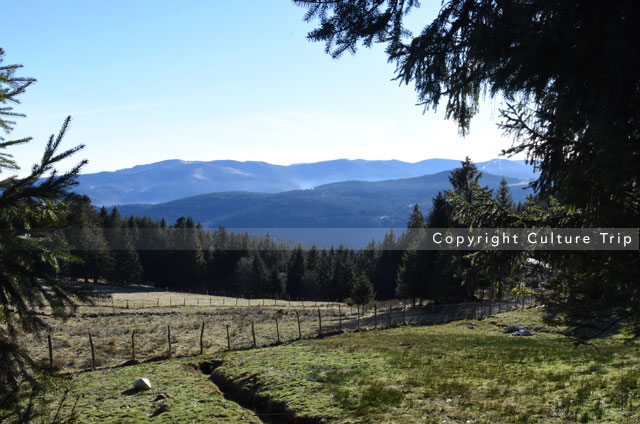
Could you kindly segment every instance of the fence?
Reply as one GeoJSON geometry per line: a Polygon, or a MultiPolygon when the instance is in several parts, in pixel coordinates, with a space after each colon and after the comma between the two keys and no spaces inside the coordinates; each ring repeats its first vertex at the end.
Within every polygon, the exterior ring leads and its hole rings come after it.
{"type": "MultiPolygon", "coordinates": [[[[225,313],[211,315],[204,313],[199,316],[191,315],[181,321],[172,315],[163,322],[155,324],[155,330],[160,326],[162,331],[152,331],[151,325],[143,325],[136,328],[115,327],[115,336],[100,334],[89,330],[84,333],[86,357],[79,365],[71,368],[96,368],[105,365],[116,366],[126,360],[137,361],[155,358],[196,355],[211,351],[247,349],[351,331],[389,328],[405,325],[431,325],[466,319],[477,320],[492,314],[537,305],[534,297],[520,297],[510,299],[440,305],[431,303],[421,306],[413,306],[406,302],[389,302],[360,307],[324,303],[326,307],[295,308],[267,311],[261,308],[247,308],[236,315],[225,313]],[[114,338],[118,340],[117,347],[112,346],[114,338]]],[[[56,339],[50,334],[47,338],[48,365],[53,372],[57,359],[56,339]]],[[[76,352],[83,351],[80,339],[74,347],[76,352]]],[[[76,339],[82,338],[82,334],[76,333],[76,339]]],[[[150,313],[149,318],[158,318],[150,313]]]]}

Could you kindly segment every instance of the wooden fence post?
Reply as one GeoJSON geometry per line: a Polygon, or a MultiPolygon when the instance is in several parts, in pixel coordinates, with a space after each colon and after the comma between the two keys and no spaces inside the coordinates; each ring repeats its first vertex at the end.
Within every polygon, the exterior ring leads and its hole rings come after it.
{"type": "Polygon", "coordinates": [[[388,326],[391,327],[392,327],[392,308],[391,304],[389,304],[388,315],[388,326]]]}
{"type": "Polygon", "coordinates": [[[91,333],[89,333],[89,339],[91,351],[92,363],[92,370],[95,370],[95,351],[91,333]]]}
{"type": "Polygon", "coordinates": [[[186,297],[183,297],[183,307],[186,306],[186,297]]]}
{"type": "Polygon", "coordinates": [[[170,325],[167,326],[168,342],[168,356],[170,359],[172,355],[171,342],[171,338],[170,325]]]}
{"type": "Polygon", "coordinates": [[[341,306],[342,305],[338,304],[339,320],[339,330],[342,331],[342,319],[341,310],[341,306]]]}
{"type": "Polygon", "coordinates": [[[199,304],[200,298],[197,298],[197,307],[199,307],[199,304]]]}
{"type": "Polygon", "coordinates": [[[129,309],[129,301],[130,300],[126,299],[126,309],[129,309]]]}
{"type": "Polygon", "coordinates": [[[374,324],[376,331],[378,328],[377,311],[377,304],[374,304],[374,324]]]}
{"type": "Polygon", "coordinates": [[[252,321],[251,324],[251,328],[253,340],[253,347],[256,348],[257,346],[255,332],[254,321],[252,321]]]}
{"type": "Polygon", "coordinates": [[[318,316],[319,323],[318,321],[319,329],[319,337],[323,336],[322,335],[322,324],[321,313],[319,308],[317,308],[318,316]]]}
{"type": "Polygon", "coordinates": [[[277,314],[275,318],[275,319],[277,335],[277,344],[280,344],[280,336],[278,320],[277,314]]]}
{"type": "Polygon", "coordinates": [[[51,336],[49,333],[47,337],[48,339],[48,344],[49,356],[49,360],[50,372],[53,372],[53,353],[51,336]]]}
{"type": "Polygon", "coordinates": [[[116,313],[115,306],[115,304],[113,296],[111,297],[112,303],[112,309],[114,314],[116,313]]]}
{"type": "Polygon", "coordinates": [[[360,305],[357,305],[357,330],[360,330],[360,305]]]}
{"type": "Polygon", "coordinates": [[[407,326],[406,315],[406,304],[407,303],[403,304],[403,325],[407,326]]]}
{"type": "Polygon", "coordinates": [[[135,347],[135,330],[132,330],[131,341],[132,359],[134,361],[136,360],[135,347]]]}
{"type": "Polygon", "coordinates": [[[202,322],[200,334],[200,355],[202,355],[204,351],[203,342],[203,338],[205,326],[205,324],[204,319],[202,322]]]}
{"type": "Polygon", "coordinates": [[[226,330],[228,346],[228,350],[231,350],[230,331],[229,333],[229,324],[226,324],[226,330]]]}
{"type": "Polygon", "coordinates": [[[299,334],[299,340],[303,339],[302,338],[301,327],[299,314],[297,310],[296,311],[295,310],[296,314],[298,328],[299,334]]]}

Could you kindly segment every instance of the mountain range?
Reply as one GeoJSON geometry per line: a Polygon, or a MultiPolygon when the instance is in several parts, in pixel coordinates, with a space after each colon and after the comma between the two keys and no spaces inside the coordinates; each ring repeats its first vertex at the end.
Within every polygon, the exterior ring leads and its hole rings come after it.
{"type": "MultiPolygon", "coordinates": [[[[157,204],[135,204],[117,206],[122,215],[150,216],[155,219],[165,218],[170,225],[180,216],[190,216],[206,228],[216,228],[221,225],[237,231],[247,231],[251,234],[264,234],[268,232],[274,236],[306,243],[316,242],[321,245],[339,244],[342,236],[346,245],[361,246],[373,238],[378,238],[390,228],[405,228],[413,205],[417,203],[425,213],[431,208],[432,198],[440,191],[450,189],[449,170],[419,177],[372,182],[358,181],[348,181],[328,184],[309,189],[270,193],[244,192],[238,191],[210,193],[157,204]],[[344,232],[345,227],[353,230],[344,232]],[[363,229],[354,233],[354,229],[363,229]]],[[[515,201],[521,201],[531,192],[526,181],[519,178],[505,177],[510,186],[515,201]]],[[[493,189],[497,188],[502,177],[484,172],[480,183],[493,189]]]]}
{"type": "MultiPolygon", "coordinates": [[[[170,160],[137,166],[112,172],[103,172],[79,175],[76,192],[88,195],[96,206],[109,206],[127,204],[155,204],[208,193],[241,191],[252,192],[251,197],[259,193],[276,193],[311,188],[337,182],[352,181],[370,182],[418,177],[450,170],[460,166],[460,161],[447,159],[429,159],[414,163],[392,160],[355,160],[339,159],[328,161],[287,165],[276,165],[264,162],[220,160],[206,162],[196,161],[170,160]]],[[[521,161],[496,159],[476,164],[482,172],[499,176],[507,176],[528,182],[536,177],[532,167],[521,161]]]]}

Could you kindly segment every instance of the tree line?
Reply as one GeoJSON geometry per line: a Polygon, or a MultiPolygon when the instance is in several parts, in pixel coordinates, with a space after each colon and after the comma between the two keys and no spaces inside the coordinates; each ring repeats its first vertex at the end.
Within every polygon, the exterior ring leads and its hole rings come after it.
{"type": "MultiPolygon", "coordinates": [[[[506,285],[513,285],[513,281],[497,280],[478,274],[466,275],[466,255],[452,252],[419,250],[420,241],[414,233],[404,232],[397,236],[392,228],[381,241],[372,240],[364,249],[355,250],[342,245],[329,247],[306,246],[268,236],[250,236],[246,233],[233,233],[222,227],[212,231],[203,227],[190,218],[181,217],[174,223],[137,216],[122,217],[117,208],[96,210],[87,196],[71,195],[69,201],[68,228],[65,232],[68,252],[77,260],[64,263],[59,272],[61,276],[88,282],[106,281],[117,284],[144,283],[171,290],[215,293],[252,298],[287,298],[291,299],[352,300],[356,303],[365,303],[373,298],[384,300],[398,297],[439,301],[456,301],[473,299],[478,289],[489,290],[501,297],[506,285]]],[[[444,192],[433,198],[433,207],[425,217],[417,204],[407,222],[407,229],[426,228],[448,228],[462,225],[455,217],[455,209],[444,192]]],[[[471,184],[482,176],[468,157],[459,167],[451,172],[452,192],[471,199],[471,184]]],[[[517,210],[504,178],[494,198],[505,207],[517,210]]]]}

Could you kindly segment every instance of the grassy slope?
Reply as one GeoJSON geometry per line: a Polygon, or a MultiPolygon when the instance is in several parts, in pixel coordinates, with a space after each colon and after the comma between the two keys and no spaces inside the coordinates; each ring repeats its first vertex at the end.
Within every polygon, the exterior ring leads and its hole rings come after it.
{"type": "Polygon", "coordinates": [[[198,362],[198,358],[189,358],[143,364],[115,369],[77,374],[73,375],[70,383],[74,396],[83,392],[84,397],[79,400],[77,407],[81,423],[133,423],[144,422],[165,423],[214,422],[218,423],[259,422],[250,411],[242,408],[233,402],[227,401],[207,376],[195,370],[192,365],[198,362]],[[151,381],[152,389],[141,393],[131,389],[134,380],[141,377],[146,377],[151,381]],[[159,393],[168,394],[169,411],[152,418],[149,416],[166,401],[153,401],[159,393]]]}
{"type": "Polygon", "coordinates": [[[310,340],[279,347],[218,354],[226,362],[217,371],[240,384],[280,401],[284,401],[300,415],[335,422],[425,423],[562,422],[566,421],[632,423],[640,421],[640,353],[637,345],[624,345],[618,340],[598,340],[591,346],[574,347],[565,338],[550,331],[536,332],[534,337],[515,337],[503,334],[499,324],[525,324],[532,328],[542,326],[540,309],[500,314],[479,322],[473,331],[462,322],[430,327],[410,327],[366,333],[352,333],[320,340],[310,340]]]}

